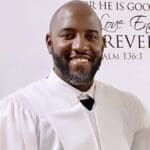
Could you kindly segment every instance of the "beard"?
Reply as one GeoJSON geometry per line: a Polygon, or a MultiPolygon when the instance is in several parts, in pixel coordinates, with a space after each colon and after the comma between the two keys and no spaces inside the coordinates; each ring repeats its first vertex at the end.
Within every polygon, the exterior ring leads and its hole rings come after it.
{"type": "Polygon", "coordinates": [[[69,61],[67,61],[68,59],[64,57],[58,55],[53,51],[52,55],[55,67],[60,71],[63,78],[66,82],[72,85],[85,85],[91,83],[93,81],[94,77],[100,66],[102,61],[102,56],[100,56],[97,60],[93,61],[93,62],[89,70],[87,71],[79,71],[75,73],[71,72],[69,68],[69,61]]]}

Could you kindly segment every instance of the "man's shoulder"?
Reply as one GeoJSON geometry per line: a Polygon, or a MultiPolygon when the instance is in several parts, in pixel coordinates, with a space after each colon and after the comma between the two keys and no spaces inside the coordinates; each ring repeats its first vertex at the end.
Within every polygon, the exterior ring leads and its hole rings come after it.
{"type": "Polygon", "coordinates": [[[39,98],[41,95],[45,95],[42,93],[45,92],[44,89],[46,85],[47,80],[45,79],[43,79],[33,82],[30,84],[12,93],[1,100],[0,101],[2,106],[2,102],[3,104],[12,103],[14,105],[18,105],[23,108],[26,109],[33,110],[33,106],[37,104],[37,106],[39,102],[39,98]]]}
{"type": "Polygon", "coordinates": [[[113,109],[111,110],[119,111],[120,115],[124,118],[124,120],[127,124],[127,126],[129,126],[134,129],[135,129],[135,131],[140,129],[148,124],[148,116],[147,112],[142,103],[137,96],[134,95],[129,92],[118,89],[117,88],[107,84],[97,81],[96,86],[97,84],[97,94],[100,102],[99,102],[101,106],[103,106],[106,108],[113,109]]]}
{"type": "Polygon", "coordinates": [[[35,93],[34,92],[41,89],[42,87],[43,86],[44,86],[45,79],[40,79],[42,80],[38,80],[31,83],[23,87],[8,95],[6,98],[14,98],[12,99],[17,98],[21,96],[23,96],[34,95],[31,93],[35,93]]]}
{"type": "Polygon", "coordinates": [[[96,81],[96,85],[97,91],[101,91],[101,94],[107,92],[107,96],[115,97],[120,96],[123,98],[123,97],[127,98],[125,97],[136,97],[128,91],[122,90],[110,84],[105,83],[100,81],[96,81]]]}
{"type": "Polygon", "coordinates": [[[96,87],[97,95],[98,95],[103,99],[104,103],[108,103],[110,105],[117,106],[121,108],[128,108],[128,109],[130,108],[131,110],[135,108],[142,109],[143,109],[143,107],[142,103],[137,96],[134,95],[128,91],[125,91],[117,88],[111,85],[98,81],[96,81],[96,87]]]}

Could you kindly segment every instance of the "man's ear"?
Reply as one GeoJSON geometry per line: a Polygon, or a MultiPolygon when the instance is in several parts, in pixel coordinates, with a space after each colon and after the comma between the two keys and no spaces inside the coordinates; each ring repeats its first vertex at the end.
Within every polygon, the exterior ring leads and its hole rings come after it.
{"type": "Polygon", "coordinates": [[[102,51],[104,51],[104,49],[106,46],[106,39],[104,35],[102,38],[102,44],[103,42],[102,47],[102,51]]]}
{"type": "Polygon", "coordinates": [[[52,54],[52,42],[50,33],[47,33],[46,36],[46,43],[49,54],[52,54]]]}

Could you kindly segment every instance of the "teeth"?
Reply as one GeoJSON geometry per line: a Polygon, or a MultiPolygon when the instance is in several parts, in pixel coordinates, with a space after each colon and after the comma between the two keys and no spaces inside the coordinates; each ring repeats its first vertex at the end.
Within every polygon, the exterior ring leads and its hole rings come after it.
{"type": "Polygon", "coordinates": [[[88,61],[88,59],[84,58],[75,58],[70,61],[75,64],[80,63],[87,63],[88,61]]]}

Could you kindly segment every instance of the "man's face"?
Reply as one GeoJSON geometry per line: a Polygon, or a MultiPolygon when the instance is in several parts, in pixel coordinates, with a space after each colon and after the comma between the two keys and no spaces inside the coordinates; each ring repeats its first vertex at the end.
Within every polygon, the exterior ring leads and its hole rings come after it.
{"type": "Polygon", "coordinates": [[[63,9],[58,15],[55,20],[53,30],[50,36],[48,36],[47,41],[49,48],[49,50],[53,57],[54,65],[54,69],[57,74],[64,80],[68,82],[69,84],[74,85],[80,85],[87,84],[93,81],[94,76],[100,65],[102,57],[103,49],[103,43],[101,35],[101,27],[98,20],[95,15],[85,8],[81,9],[83,8],[68,7],[67,9],[63,9]]]}

